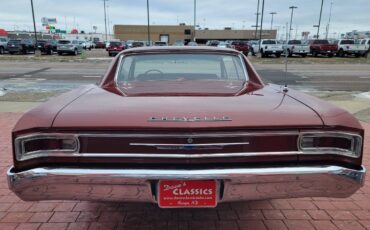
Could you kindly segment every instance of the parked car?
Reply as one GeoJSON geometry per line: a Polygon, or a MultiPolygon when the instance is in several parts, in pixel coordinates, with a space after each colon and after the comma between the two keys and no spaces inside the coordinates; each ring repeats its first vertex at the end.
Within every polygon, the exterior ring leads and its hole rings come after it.
{"type": "Polygon", "coordinates": [[[328,197],[341,198],[350,196],[364,185],[366,170],[362,165],[364,138],[364,130],[358,120],[349,113],[329,103],[292,89],[264,83],[246,57],[236,50],[207,47],[184,47],[128,49],[120,53],[120,57],[112,60],[112,64],[99,85],[87,85],[57,97],[24,114],[16,124],[11,134],[13,149],[13,166],[6,172],[10,190],[23,200],[29,201],[46,200],[89,200],[127,202],[146,202],[157,203],[161,208],[198,207],[215,207],[219,203],[279,198],[312,197],[328,197]]]}
{"type": "Polygon", "coordinates": [[[370,39],[362,39],[358,42],[360,42],[360,44],[365,46],[366,53],[365,51],[364,56],[365,57],[367,57],[370,51],[370,39]]]}
{"type": "Polygon", "coordinates": [[[231,43],[231,47],[241,52],[245,55],[248,56],[249,52],[249,46],[247,42],[243,41],[232,41],[231,43]]]}
{"type": "Polygon", "coordinates": [[[198,46],[198,43],[193,41],[194,42],[188,42],[187,46],[198,46]]]}
{"type": "Polygon", "coordinates": [[[306,57],[310,51],[310,49],[308,45],[308,43],[302,43],[302,41],[300,40],[289,40],[288,43],[283,45],[284,52],[285,54],[285,50],[290,58],[291,57],[294,55],[298,55],[302,57],[306,57]]]}
{"type": "Polygon", "coordinates": [[[155,43],[154,41],[154,46],[168,46],[167,42],[161,41],[156,41],[155,43]]]}
{"type": "Polygon", "coordinates": [[[83,40],[79,41],[79,42],[83,49],[90,50],[93,48],[92,42],[86,40],[83,40]]]}
{"type": "Polygon", "coordinates": [[[250,51],[254,57],[256,54],[257,53],[258,53],[259,44],[259,40],[252,40],[248,41],[248,42],[250,46],[250,51]]]}
{"type": "Polygon", "coordinates": [[[98,49],[105,49],[106,48],[106,44],[103,42],[97,41],[99,42],[95,42],[95,48],[98,49]]]}
{"type": "Polygon", "coordinates": [[[34,40],[30,39],[12,39],[14,40],[9,40],[7,45],[8,53],[12,55],[13,54],[17,53],[26,54],[30,52],[35,52],[35,44],[34,40]]]}
{"type": "Polygon", "coordinates": [[[38,40],[37,43],[37,47],[41,52],[49,55],[53,54],[53,52],[57,52],[57,41],[53,40],[38,40]]]}
{"type": "Polygon", "coordinates": [[[173,46],[185,46],[185,44],[183,40],[176,40],[173,44],[173,46]]]}
{"type": "Polygon", "coordinates": [[[206,46],[212,46],[217,47],[220,42],[221,41],[215,40],[209,40],[208,42],[207,40],[206,46]]]}
{"type": "Polygon", "coordinates": [[[308,43],[310,50],[310,54],[315,57],[317,57],[319,54],[329,56],[327,57],[332,57],[337,54],[338,49],[338,45],[334,44],[330,44],[328,40],[322,39],[318,39],[314,40],[309,40],[308,43]]]}
{"type": "Polygon", "coordinates": [[[224,41],[222,41],[218,43],[217,47],[222,48],[232,48],[232,46],[228,43],[224,41]]]}
{"type": "Polygon", "coordinates": [[[77,40],[59,40],[57,45],[57,49],[58,55],[63,55],[64,53],[76,55],[82,53],[82,49],[83,49],[79,41],[77,40]]]}
{"type": "Polygon", "coordinates": [[[353,55],[356,57],[358,57],[363,56],[366,51],[366,49],[365,45],[361,45],[360,43],[355,42],[355,40],[351,39],[340,39],[333,42],[338,46],[338,49],[336,55],[340,57],[344,57],[346,55],[353,55]]]}
{"type": "Polygon", "coordinates": [[[132,42],[131,48],[132,46],[132,48],[143,47],[145,46],[145,42],[143,41],[136,41],[132,42]]]}
{"type": "Polygon", "coordinates": [[[114,56],[118,54],[120,52],[125,49],[123,44],[120,42],[112,41],[114,42],[110,42],[108,48],[107,46],[108,55],[110,56],[114,56]]]}
{"type": "Polygon", "coordinates": [[[134,40],[127,40],[126,42],[126,46],[127,50],[128,48],[132,48],[132,43],[133,45],[134,40]]]}
{"type": "Polygon", "coordinates": [[[263,39],[260,41],[259,52],[261,53],[261,57],[266,57],[272,54],[279,58],[283,52],[283,48],[282,44],[278,44],[276,39],[263,39]]]}
{"type": "Polygon", "coordinates": [[[4,54],[7,49],[8,38],[2,37],[0,37],[0,54],[4,54]]]}

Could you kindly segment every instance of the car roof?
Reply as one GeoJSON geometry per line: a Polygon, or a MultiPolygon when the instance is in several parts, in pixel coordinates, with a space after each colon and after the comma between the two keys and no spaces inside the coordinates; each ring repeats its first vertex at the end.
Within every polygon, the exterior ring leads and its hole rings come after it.
{"type": "Polygon", "coordinates": [[[169,46],[171,47],[163,46],[155,46],[151,47],[144,47],[128,49],[124,51],[123,50],[123,54],[135,54],[156,53],[182,53],[180,52],[188,53],[195,52],[193,53],[204,52],[216,53],[233,54],[240,54],[240,52],[236,50],[227,48],[221,48],[205,46],[196,46],[198,47],[192,46],[169,46]]]}

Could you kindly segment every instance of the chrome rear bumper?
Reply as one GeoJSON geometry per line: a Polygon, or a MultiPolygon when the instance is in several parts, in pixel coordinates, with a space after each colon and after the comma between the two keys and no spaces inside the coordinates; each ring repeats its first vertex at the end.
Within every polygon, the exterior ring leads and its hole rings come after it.
{"type": "Polygon", "coordinates": [[[165,179],[194,179],[198,180],[209,179],[217,179],[220,183],[219,202],[223,202],[277,198],[312,197],[348,197],[358,190],[363,184],[365,179],[366,169],[356,170],[335,166],[309,166],[305,167],[282,167],[260,168],[212,169],[189,170],[149,169],[94,169],[72,168],[37,168],[21,172],[14,173],[12,168],[8,170],[7,175],[9,187],[20,198],[27,201],[44,200],[86,200],[119,201],[148,202],[156,203],[156,195],[155,190],[158,180],[165,179]]]}

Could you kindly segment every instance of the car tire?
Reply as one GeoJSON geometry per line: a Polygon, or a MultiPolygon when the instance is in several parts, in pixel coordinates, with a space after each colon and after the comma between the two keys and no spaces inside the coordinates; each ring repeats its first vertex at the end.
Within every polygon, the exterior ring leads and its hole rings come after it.
{"type": "Polygon", "coordinates": [[[337,54],[338,57],[344,57],[345,54],[344,53],[343,49],[340,49],[337,54]]]}
{"type": "Polygon", "coordinates": [[[313,51],[312,54],[312,56],[317,57],[318,57],[318,53],[315,51],[313,51]]]}
{"type": "Polygon", "coordinates": [[[48,55],[52,55],[52,50],[47,50],[47,52],[46,52],[48,55]]]}
{"type": "Polygon", "coordinates": [[[333,54],[328,54],[328,57],[331,58],[335,55],[333,54]]]}
{"type": "Polygon", "coordinates": [[[2,47],[0,47],[0,54],[4,54],[4,48],[2,47]]]}
{"type": "Polygon", "coordinates": [[[62,52],[58,52],[58,55],[61,56],[64,54],[62,52]]]}
{"type": "Polygon", "coordinates": [[[14,52],[9,52],[10,55],[14,55],[14,52]]]}
{"type": "Polygon", "coordinates": [[[278,58],[282,57],[281,56],[281,53],[277,53],[274,55],[278,58]]]}
{"type": "Polygon", "coordinates": [[[307,57],[307,54],[301,54],[302,59],[303,58],[307,57]]]}
{"type": "Polygon", "coordinates": [[[358,58],[362,55],[359,54],[355,54],[355,57],[358,58]]]}
{"type": "Polygon", "coordinates": [[[249,52],[244,52],[244,55],[247,56],[248,56],[249,52]]]}
{"type": "Polygon", "coordinates": [[[78,51],[79,50],[75,49],[73,54],[75,55],[73,56],[77,56],[78,55],[78,51]]]}
{"type": "Polygon", "coordinates": [[[293,54],[290,50],[289,48],[287,51],[288,55],[288,57],[292,57],[293,55],[293,54]]]}

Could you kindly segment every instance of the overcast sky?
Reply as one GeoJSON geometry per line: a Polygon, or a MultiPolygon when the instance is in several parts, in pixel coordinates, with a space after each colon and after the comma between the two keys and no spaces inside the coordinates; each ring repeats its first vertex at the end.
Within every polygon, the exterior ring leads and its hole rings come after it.
{"type": "MultiPolygon", "coordinates": [[[[56,17],[58,22],[57,28],[70,30],[74,27],[87,32],[92,31],[92,26],[98,26],[98,32],[104,32],[104,13],[102,0],[33,0],[34,4],[37,25],[38,29],[42,29],[41,22],[41,17],[56,17]]],[[[236,29],[252,29],[251,25],[255,25],[256,16],[257,0],[197,0],[197,23],[201,28],[206,27],[213,29],[221,29],[225,27],[232,27],[236,29]]],[[[298,28],[298,35],[303,31],[315,32],[313,25],[318,23],[321,0],[265,0],[265,7],[264,28],[270,28],[271,17],[270,12],[278,12],[274,19],[274,29],[280,28],[280,32],[290,19],[290,11],[288,7],[292,5],[299,7],[294,11],[293,28],[298,28]]],[[[333,0],[332,17],[330,31],[332,37],[334,32],[341,33],[357,30],[370,30],[370,0],[333,0]]],[[[173,25],[183,22],[187,24],[193,24],[193,0],[150,0],[150,23],[157,25],[173,25]]],[[[28,30],[32,28],[32,18],[30,0],[2,0],[0,4],[0,27],[9,30],[28,30]]],[[[146,0],[108,0],[107,5],[110,25],[117,24],[146,24],[147,20],[146,13],[146,0]]],[[[323,11],[321,31],[324,31],[328,22],[331,0],[325,0],[323,11]]]]}

